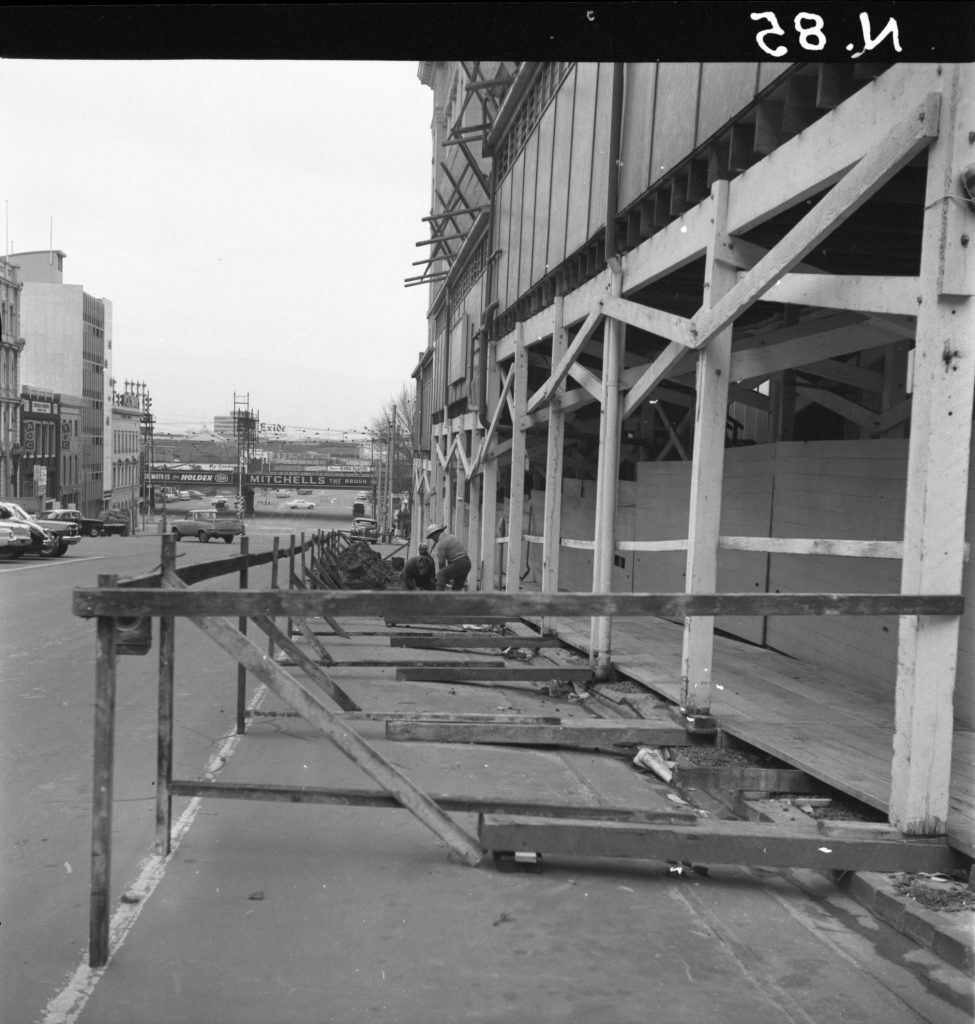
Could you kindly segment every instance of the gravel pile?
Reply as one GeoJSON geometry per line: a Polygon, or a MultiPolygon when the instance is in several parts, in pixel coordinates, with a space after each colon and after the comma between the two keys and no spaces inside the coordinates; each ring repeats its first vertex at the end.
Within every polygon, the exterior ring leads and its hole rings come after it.
{"type": "Polygon", "coordinates": [[[348,589],[358,589],[382,590],[394,587],[401,582],[401,572],[366,542],[354,541],[337,557],[337,566],[348,589]]]}

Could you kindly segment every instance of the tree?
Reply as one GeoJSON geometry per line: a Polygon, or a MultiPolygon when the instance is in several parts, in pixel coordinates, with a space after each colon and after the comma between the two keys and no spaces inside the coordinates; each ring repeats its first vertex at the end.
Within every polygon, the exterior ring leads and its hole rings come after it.
{"type": "Polygon", "coordinates": [[[375,439],[382,442],[387,453],[391,439],[393,444],[393,489],[395,493],[409,492],[412,485],[412,467],[416,443],[415,411],[416,407],[415,392],[405,384],[398,395],[390,397],[382,406],[380,414],[369,422],[368,429],[375,439]]]}

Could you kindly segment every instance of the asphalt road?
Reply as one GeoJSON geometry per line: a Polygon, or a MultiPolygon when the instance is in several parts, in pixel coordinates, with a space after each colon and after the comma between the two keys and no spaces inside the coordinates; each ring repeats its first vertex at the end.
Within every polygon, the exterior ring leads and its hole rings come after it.
{"type": "MultiPolygon", "coordinates": [[[[72,590],[96,584],[98,574],[136,575],[158,566],[160,517],[156,516],[133,537],[84,538],[59,559],[0,560],[0,657],[3,705],[0,720],[0,1023],[23,1024],[34,1020],[83,955],[88,936],[94,671],[94,627],[71,613],[72,590]]],[[[148,656],[120,658],[115,776],[113,879],[121,885],[134,875],[153,842],[157,657],[155,646],[148,656]]],[[[179,632],[179,660],[193,665],[195,678],[213,684],[209,692],[190,687],[176,698],[183,701],[174,754],[180,771],[193,778],[201,772],[214,748],[235,722],[236,674],[224,655],[187,626],[179,632]]],[[[315,531],[348,528],[353,492],[327,492],[309,496],[317,508],[300,512],[289,510],[285,499],[263,507],[245,524],[251,551],[270,550],[275,535],[283,542],[315,531]]],[[[238,546],[187,539],[178,545],[179,562],[206,562],[238,550],[238,546]]],[[[251,586],[264,585],[260,572],[253,572],[251,586]]],[[[189,510],[191,505],[172,505],[173,512],[189,510]]],[[[236,585],[218,579],[214,586],[236,585]]]]}
{"type": "MultiPolygon", "coordinates": [[[[405,813],[350,808],[311,813],[308,808],[229,801],[205,803],[144,911],[102,977],[87,975],[85,999],[62,1013],[58,1001],[85,965],[88,932],[94,625],[71,615],[71,593],[105,573],[133,576],[158,564],[159,536],[85,539],[61,559],[0,562],[0,662],[3,666],[0,724],[0,1020],[5,1024],[246,1024],[339,1022],[571,1021],[775,1024],[967,1024],[971,1019],[970,981],[884,926],[813,874],[713,870],[710,877],[674,879],[662,865],[550,862],[541,876],[450,864],[428,833],[405,813]]],[[[119,659],[112,889],[115,906],[146,863],[154,837],[156,648],[148,656],[119,659]]],[[[180,778],[198,777],[233,732],[236,673],[226,657],[188,624],[177,624],[175,768],[180,778]]],[[[300,725],[261,729],[229,759],[228,778],[259,778],[257,767],[294,771],[298,780],[317,767],[339,786],[350,765],[330,744],[315,741],[300,725]]],[[[433,788],[451,789],[469,762],[472,778],[489,787],[521,784],[511,752],[448,747],[439,752],[413,748],[392,755],[433,788]]],[[[274,537],[343,525],[344,506],[312,497],[317,509],[296,516],[275,503],[246,524],[252,550],[268,550],[274,537]]],[[[208,561],[237,549],[187,540],[177,550],[185,562],[208,561]]],[[[389,706],[390,692],[345,681],[359,701],[389,706]]],[[[495,708],[498,693],[473,686],[480,711],[495,708]]],[[[545,754],[526,777],[542,779],[558,754],[545,754]]],[[[401,705],[425,707],[426,698],[397,688],[401,705]]],[[[589,772],[566,768],[575,785],[590,786],[589,772]]],[[[633,785],[627,765],[615,761],[620,785],[633,785]]],[[[266,585],[260,570],[252,573],[251,587],[266,585]]]]}

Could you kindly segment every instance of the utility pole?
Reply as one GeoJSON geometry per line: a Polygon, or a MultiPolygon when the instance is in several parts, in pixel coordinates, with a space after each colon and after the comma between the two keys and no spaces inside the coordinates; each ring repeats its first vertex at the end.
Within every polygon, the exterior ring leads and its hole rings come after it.
{"type": "Polygon", "coordinates": [[[249,467],[255,441],[257,416],[251,413],[249,405],[249,394],[239,397],[235,392],[233,418],[235,435],[237,439],[238,450],[237,454],[238,474],[237,492],[235,503],[238,518],[244,521],[244,503],[243,486],[245,474],[249,467]]]}
{"type": "Polygon", "coordinates": [[[142,411],[141,421],[143,432],[143,465],[144,469],[142,502],[143,522],[143,531],[146,527],[146,515],[152,511],[152,471],[154,455],[153,451],[154,417],[151,412],[152,399],[143,383],[140,399],[140,404],[142,411]]]}

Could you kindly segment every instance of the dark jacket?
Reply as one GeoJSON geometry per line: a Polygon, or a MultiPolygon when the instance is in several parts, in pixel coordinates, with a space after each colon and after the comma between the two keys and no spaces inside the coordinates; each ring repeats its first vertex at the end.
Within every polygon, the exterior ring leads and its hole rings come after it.
{"type": "Polygon", "coordinates": [[[404,567],[404,581],[407,589],[412,590],[418,589],[431,590],[436,590],[436,567],[432,558],[424,555],[417,555],[407,561],[404,567]]]}

